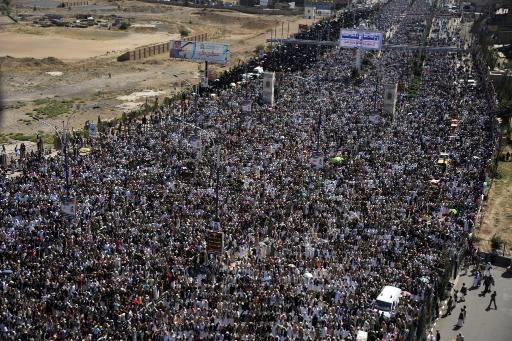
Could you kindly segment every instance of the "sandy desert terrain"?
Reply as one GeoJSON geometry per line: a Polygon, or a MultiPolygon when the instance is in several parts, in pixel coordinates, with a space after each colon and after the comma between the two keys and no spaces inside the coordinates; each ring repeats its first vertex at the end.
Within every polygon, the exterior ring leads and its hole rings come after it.
{"type": "MultiPolygon", "coordinates": [[[[116,116],[144,102],[144,94],[157,94],[162,97],[176,92],[185,80],[196,85],[200,79],[202,67],[199,63],[171,60],[164,54],[138,61],[117,62],[116,58],[124,52],[136,47],[179,39],[180,31],[187,30],[190,36],[206,33],[215,41],[229,43],[232,54],[230,64],[237,63],[239,59],[255,54],[256,47],[264,45],[272,29],[285,36],[298,31],[298,24],[310,24],[311,20],[306,20],[299,16],[265,15],[246,14],[230,10],[203,9],[143,3],[139,1],[117,1],[118,9],[112,9],[112,3],[97,0],[99,10],[75,8],[71,10],[55,8],[33,12],[30,8],[18,9],[18,13],[37,15],[52,13],[72,17],[78,14],[90,13],[94,16],[120,15],[132,25],[127,31],[95,27],[81,28],[57,27],[36,27],[29,21],[16,24],[0,25],[0,46],[1,86],[3,101],[3,116],[0,126],[0,142],[16,142],[14,134],[32,136],[39,131],[50,132],[52,128],[30,118],[37,111],[45,110],[50,105],[66,108],[55,113],[64,112],[46,119],[52,124],[60,126],[70,115],[69,124],[74,127],[81,127],[86,120],[116,116]],[[130,101],[126,101],[125,95],[131,95],[130,101]],[[154,92],[141,92],[147,89],[154,92]]],[[[218,72],[221,67],[213,65],[210,69],[218,72]]]]}

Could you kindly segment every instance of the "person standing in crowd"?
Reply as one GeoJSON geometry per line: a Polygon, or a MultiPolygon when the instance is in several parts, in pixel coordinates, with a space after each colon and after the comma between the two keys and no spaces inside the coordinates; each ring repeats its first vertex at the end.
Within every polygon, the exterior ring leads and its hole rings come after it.
{"type": "Polygon", "coordinates": [[[447,315],[451,315],[451,312],[453,308],[453,299],[451,295],[450,295],[447,302],[447,315]]]}
{"type": "Polygon", "coordinates": [[[460,290],[461,297],[461,301],[465,301],[465,297],[467,294],[467,289],[465,285],[465,284],[464,282],[460,290]]]}
{"type": "Polygon", "coordinates": [[[490,301],[488,305],[487,310],[489,310],[491,306],[491,304],[494,304],[494,309],[497,310],[496,300],[496,296],[497,294],[495,290],[491,295],[490,301]]]}
{"type": "Polygon", "coordinates": [[[464,311],[462,307],[460,311],[456,325],[459,328],[463,327],[464,323],[464,311]]]}

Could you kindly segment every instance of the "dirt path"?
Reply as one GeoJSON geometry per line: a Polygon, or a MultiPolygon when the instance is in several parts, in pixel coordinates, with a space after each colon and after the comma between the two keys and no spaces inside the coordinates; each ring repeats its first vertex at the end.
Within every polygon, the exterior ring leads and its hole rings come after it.
{"type": "MultiPolygon", "coordinates": [[[[485,250],[490,250],[490,240],[494,234],[500,236],[507,243],[506,248],[509,253],[512,248],[512,162],[504,162],[500,161],[498,164],[498,176],[494,179],[492,187],[489,193],[488,200],[484,208],[484,217],[482,222],[481,229],[477,231],[477,236],[482,239],[478,245],[485,250]]],[[[510,151],[510,148],[505,149],[510,151]]]]}

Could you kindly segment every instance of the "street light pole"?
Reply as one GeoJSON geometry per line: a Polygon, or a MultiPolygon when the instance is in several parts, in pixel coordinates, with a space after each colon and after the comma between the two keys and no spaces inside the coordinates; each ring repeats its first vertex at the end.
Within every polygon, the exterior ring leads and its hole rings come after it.
{"type": "Polygon", "coordinates": [[[67,152],[68,147],[68,143],[67,130],[64,129],[64,121],[62,121],[63,126],[64,138],[63,144],[64,157],[64,161],[65,181],[65,187],[67,196],[69,197],[70,193],[69,178],[69,171],[68,154],[68,150],[67,152]]]}
{"type": "MultiPolygon", "coordinates": [[[[67,150],[67,133],[65,127],[65,123],[66,122],[62,121],[62,134],[59,133],[58,128],[54,125],[50,123],[45,120],[43,120],[37,116],[33,116],[35,120],[41,123],[51,127],[55,130],[56,135],[62,140],[63,146],[62,152],[64,153],[64,165],[65,185],[66,193],[69,197],[70,192],[69,179],[69,162],[67,150]]],[[[68,118],[67,124],[69,124],[69,120],[73,115],[68,118]]]]}
{"type": "Polygon", "coordinates": [[[69,169],[68,148],[68,138],[69,122],[76,112],[75,110],[67,119],[65,127],[64,125],[64,121],[62,121],[63,126],[64,140],[64,156],[65,160],[64,167],[65,169],[66,193],[69,198],[70,193],[69,176],[69,169]]]}
{"type": "MultiPolygon", "coordinates": [[[[317,136],[316,151],[320,153],[320,134],[322,115],[322,105],[320,105],[318,109],[318,117],[317,136]]],[[[318,95],[318,99],[320,99],[322,90],[321,91],[320,77],[318,72],[317,75],[317,79],[318,95]]],[[[318,44],[317,47],[317,64],[320,60],[320,44],[318,44]]],[[[318,32],[318,41],[319,43],[323,35],[325,28],[322,31],[322,33],[318,32]]]]}
{"type": "Polygon", "coordinates": [[[63,144],[62,152],[64,153],[64,163],[65,189],[65,194],[62,198],[62,206],[61,206],[65,216],[74,217],[76,208],[76,204],[74,200],[70,195],[69,170],[68,146],[67,144],[68,140],[66,127],[70,124],[69,123],[70,118],[77,112],[75,112],[69,116],[66,123],[66,126],[64,121],[62,121],[62,125],[63,129],[62,134],[59,133],[59,129],[54,125],[36,116],[32,117],[37,121],[54,129],[57,136],[62,142],[63,144]]]}
{"type": "Polygon", "coordinates": [[[215,210],[217,219],[219,219],[219,193],[220,173],[220,164],[219,166],[220,160],[220,145],[216,145],[216,178],[215,199],[215,210]]]}
{"type": "Polygon", "coordinates": [[[193,124],[186,122],[179,118],[171,116],[170,118],[175,120],[182,124],[189,126],[205,134],[213,145],[215,149],[216,160],[215,163],[215,174],[216,172],[215,181],[215,211],[216,219],[219,219],[219,198],[220,176],[220,144],[217,143],[215,136],[212,137],[211,133],[204,129],[193,124]]]}
{"type": "MultiPolygon", "coordinates": [[[[194,91],[194,87],[188,80],[178,77],[178,75],[174,74],[173,75],[174,77],[181,81],[186,83],[191,89],[191,90],[194,95],[194,103],[196,100],[196,95],[194,91]]],[[[181,88],[181,83],[180,86],[181,88]]]]}
{"type": "Polygon", "coordinates": [[[376,78],[374,96],[374,114],[377,114],[377,106],[378,88],[380,82],[382,69],[381,71],[381,69],[382,67],[378,60],[377,61],[378,63],[376,73],[376,78]]]}

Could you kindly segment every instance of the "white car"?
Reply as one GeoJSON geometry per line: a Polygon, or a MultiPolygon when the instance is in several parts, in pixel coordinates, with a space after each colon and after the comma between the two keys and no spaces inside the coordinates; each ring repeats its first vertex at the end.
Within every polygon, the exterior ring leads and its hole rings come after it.
{"type": "Polygon", "coordinates": [[[375,304],[377,312],[379,316],[382,314],[387,318],[389,318],[394,315],[400,299],[402,291],[401,289],[396,287],[390,286],[385,286],[377,298],[375,304]]]}

